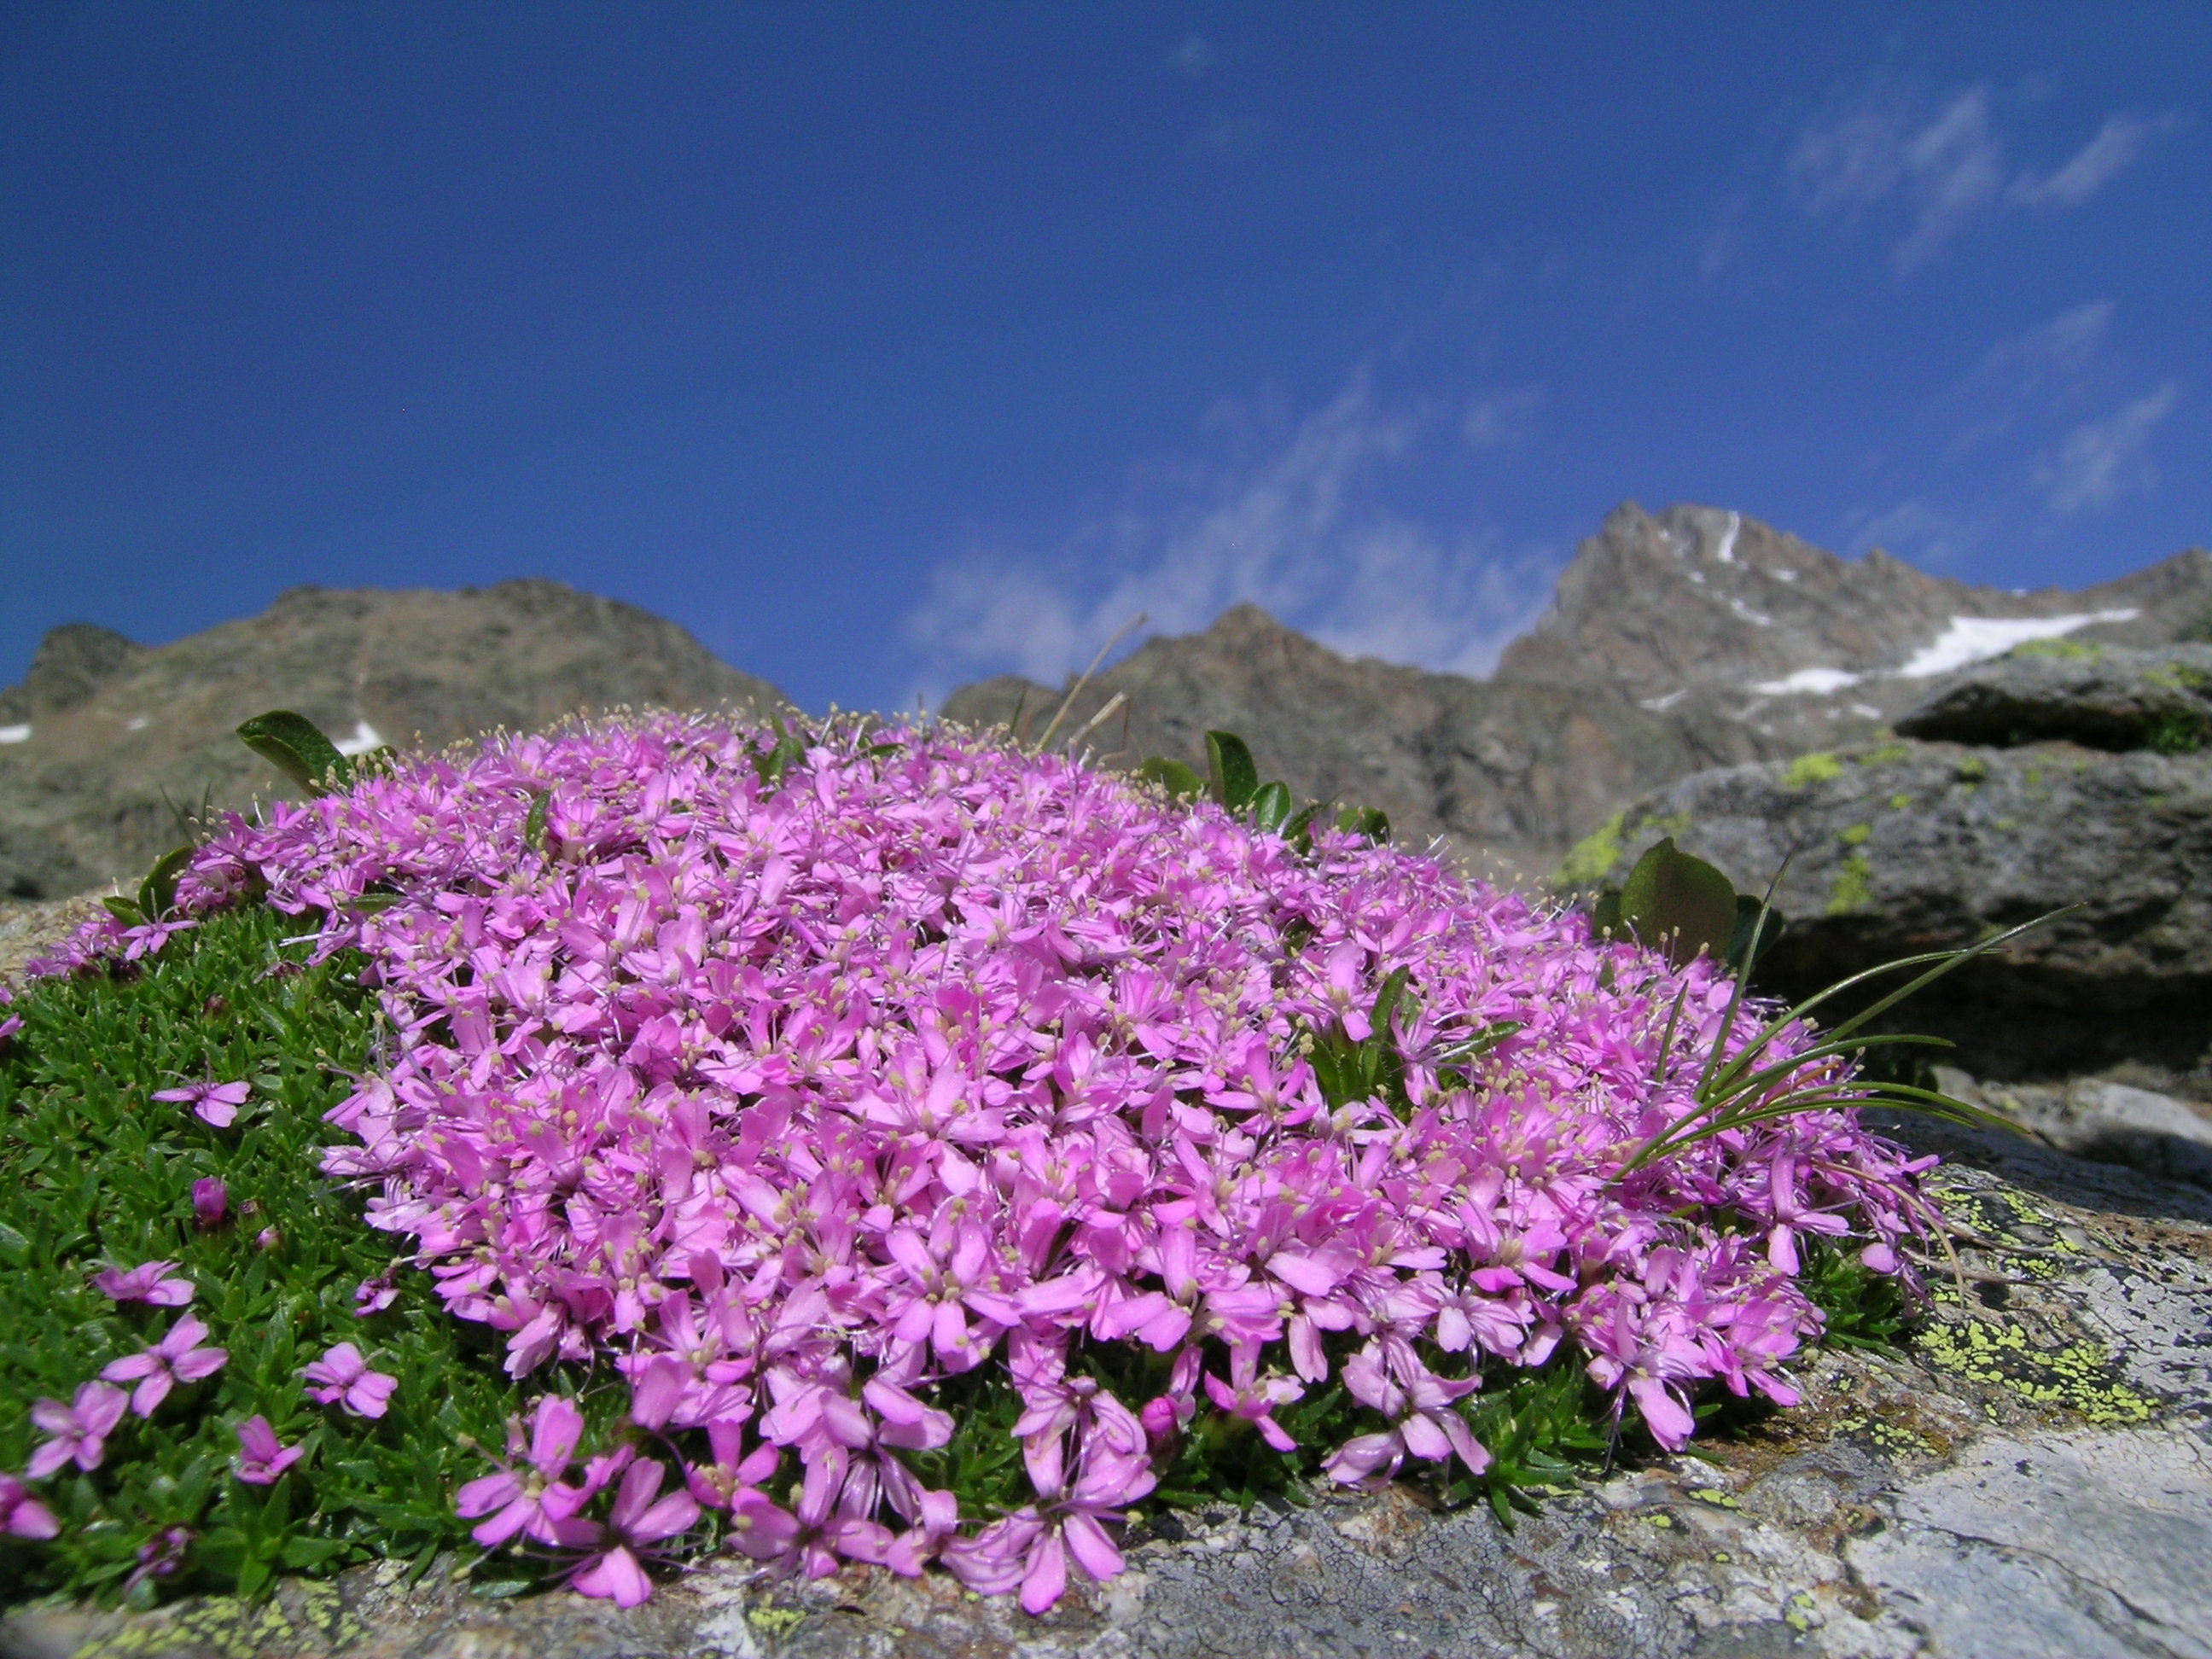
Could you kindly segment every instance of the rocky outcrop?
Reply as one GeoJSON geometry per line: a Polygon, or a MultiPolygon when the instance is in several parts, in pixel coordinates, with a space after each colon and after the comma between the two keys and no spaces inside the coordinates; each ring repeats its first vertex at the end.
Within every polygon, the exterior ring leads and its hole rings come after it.
{"type": "MultiPolygon", "coordinates": [[[[2198,624],[2212,600],[2212,556],[2195,549],[2118,581],[2085,589],[2015,593],[1930,576],[1878,552],[1848,562],[1735,513],[1680,505],[1655,515],[1626,502],[1580,548],[1535,629],[1508,647],[1494,678],[1483,681],[1344,657],[1287,629],[1253,606],[1237,606],[1199,635],[1153,640],[1082,690],[1060,731],[1080,730],[1118,694],[1127,701],[1089,737],[1095,749],[1129,763],[1158,752],[1200,764],[1205,729],[1231,728],[1250,741],[1263,771],[1305,794],[1382,806],[1405,838],[1443,837],[1480,872],[1532,883],[1552,870],[1573,842],[1630,801],[1695,769],[1790,757],[1869,740],[1925,696],[1935,675],[2034,637],[2086,647],[2162,646],[2198,624]]],[[[965,721],[1021,723],[1041,735],[1066,691],[1006,676],[956,690],[944,712],[965,721]]]]}
{"type": "Polygon", "coordinates": [[[1901,737],[2002,746],[2056,739],[2114,751],[2149,748],[2185,753],[2203,748],[2212,737],[2212,645],[2179,645],[2150,652],[2062,639],[2039,642],[1956,678],[1902,715],[1894,727],[1901,737]]]}
{"type": "Polygon", "coordinates": [[[181,838],[177,812],[245,805],[257,793],[280,793],[277,778],[232,737],[238,722],[276,706],[305,713],[351,750],[386,740],[439,745],[494,728],[533,729],[584,708],[782,702],[773,685],[720,663],[684,629],[636,608],[540,580],[456,592],[295,589],[281,595],[266,612],[157,647],[141,647],[106,629],[75,623],[50,632],[23,684],[0,693],[0,896],[27,898],[71,894],[116,878],[136,879],[153,857],[181,838]]]}
{"type": "MultiPolygon", "coordinates": [[[[2058,738],[2004,746],[1904,738],[1692,775],[1626,811],[1570,860],[1579,874],[1618,881],[1641,849],[1667,834],[1753,891],[1788,862],[1776,899],[1791,926],[1761,969],[1765,986],[1795,995],[1904,955],[1972,944],[1992,933],[2058,911],[2001,955],[1976,961],[1911,1005],[1909,1023],[1962,1042],[1967,1069],[2015,1080],[2069,1076],[2133,1059],[2185,1073],[2201,1071],[2212,1042],[2212,753],[2095,747],[2058,738]]],[[[2167,732],[2164,685],[2194,706],[2185,679],[2204,652],[2195,647],[2155,653],[2110,653],[2102,669],[2033,656],[1977,669],[1939,688],[1902,725],[1918,731],[2072,732],[2112,744],[2125,731],[2167,732]]]]}

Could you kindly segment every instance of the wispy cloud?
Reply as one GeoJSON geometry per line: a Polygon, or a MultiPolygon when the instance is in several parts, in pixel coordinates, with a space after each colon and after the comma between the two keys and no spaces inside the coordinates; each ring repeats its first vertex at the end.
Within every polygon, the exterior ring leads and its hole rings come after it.
{"type": "Polygon", "coordinates": [[[2179,401],[2179,384],[2171,380],[2105,419],[2079,425],[2066,435],[2055,454],[2037,472],[2035,483],[2045,491],[2051,509],[2063,514],[2106,506],[2124,495],[2152,488],[2159,481],[2157,470],[2145,452],[2154,430],[2179,401]]]}
{"type": "Polygon", "coordinates": [[[2120,113],[2109,118],[2098,134],[2073,157],[2047,178],[2024,172],[2012,183],[2011,198],[2031,207],[2068,210],[2085,204],[2140,156],[2152,139],[2174,130],[2180,122],[2172,113],[2151,122],[2120,113]]]}
{"type": "Polygon", "coordinates": [[[1913,497],[1881,508],[1862,508],[1848,517],[1847,546],[1854,556],[1878,547],[1925,568],[1940,569],[1958,562],[1983,545],[1991,527],[1987,520],[1965,518],[1924,497],[1913,497]]]}
{"type": "Polygon", "coordinates": [[[2060,210],[2083,206],[2142,155],[2152,139],[2177,125],[2172,115],[2154,121],[2116,113],[2081,150],[2051,174],[2011,169],[2004,138],[1993,120],[1989,88],[1977,85],[1948,96],[1931,114],[1915,100],[1886,87],[1803,129],[1792,149],[1787,167],[1793,197],[1808,216],[1856,223],[1881,208],[1903,208],[1910,216],[1909,228],[1892,246],[1892,260],[1901,272],[1933,259],[1964,228],[2013,207],[2060,210]]]}
{"type": "Polygon", "coordinates": [[[977,550],[940,566],[903,631],[923,659],[922,690],[934,701],[959,679],[1008,670],[1050,683],[1084,663],[1131,616],[1145,613],[1152,633],[1200,630],[1232,604],[1252,601],[1339,650],[1462,672],[1486,673],[1506,642],[1529,624],[1547,599],[1559,562],[1547,550],[1507,554],[1481,534],[1443,532],[1392,512],[1380,499],[1387,483],[1408,460],[1431,419],[1419,411],[1381,407],[1365,375],[1357,375],[1332,403],[1304,417],[1279,446],[1243,464],[1180,471],[1171,489],[1145,492],[1119,512],[1081,528],[1046,557],[1010,550],[977,550]]]}
{"type": "Polygon", "coordinates": [[[1961,390],[1961,399],[1973,414],[1950,445],[1954,454],[2008,432],[2030,407],[2063,403],[2079,390],[2094,368],[2116,308],[2110,300],[2097,300],[2072,307],[2046,323],[1993,345],[1961,390]]]}

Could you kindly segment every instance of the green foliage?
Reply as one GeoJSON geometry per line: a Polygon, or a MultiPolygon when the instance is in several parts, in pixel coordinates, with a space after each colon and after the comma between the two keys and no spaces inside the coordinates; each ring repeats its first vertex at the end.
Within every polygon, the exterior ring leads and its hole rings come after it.
{"type": "Polygon", "coordinates": [[[2142,746],[2154,752],[2173,755],[2197,753],[2212,745],[2212,718],[2197,711],[2176,709],[2163,712],[2146,722],[2142,732],[2142,746]]]}
{"type": "Polygon", "coordinates": [[[1679,851],[1668,836],[1642,854],[1622,888],[1601,892],[1591,905],[1591,923],[1595,931],[1626,934],[1663,951],[1672,963],[1680,967],[1718,944],[1722,960],[1739,975],[1745,973],[1780,937],[1786,922],[1765,900],[1736,892],[1726,877],[1712,865],[1679,851]]]}
{"type": "Polygon", "coordinates": [[[1810,1234],[1799,1241],[1801,1269],[1798,1284],[1825,1316],[1822,1341],[1844,1346],[1893,1352],[1912,1316],[1901,1283],[1894,1275],[1877,1273],[1863,1266],[1856,1257],[1810,1234]]]}
{"type": "Polygon", "coordinates": [[[1481,1476],[1474,1478],[1455,1463],[1446,1476],[1443,1495],[1449,1504],[1479,1496],[1487,1498],[1502,1525],[1512,1531],[1514,1510],[1537,1511],[1532,1492],[1566,1485],[1584,1467],[1611,1449],[1612,1404],[1608,1396],[1590,1382],[1582,1366],[1567,1358],[1556,1358],[1540,1369],[1509,1372],[1497,1385],[1462,1402],[1461,1410],[1492,1461],[1481,1476]]]}
{"type": "MultiPolygon", "coordinates": [[[[1204,778],[1183,762],[1167,757],[1150,757],[1138,766],[1134,775],[1164,790],[1172,799],[1187,802],[1207,796],[1257,830],[1279,835],[1303,852],[1310,851],[1312,827],[1334,803],[1313,802],[1294,811],[1295,799],[1287,784],[1279,780],[1262,783],[1249,746],[1236,733],[1212,729],[1205,734],[1209,774],[1204,778]]],[[[1334,827],[1379,844],[1390,839],[1389,818],[1381,809],[1345,806],[1334,812],[1334,827]]]]}
{"type": "Polygon", "coordinates": [[[0,1600],[50,1590],[143,1602],[169,1585],[254,1594],[277,1571],[330,1571],[377,1555],[415,1559],[468,1544],[451,1504],[454,1485],[488,1470],[469,1438],[496,1450],[520,1397],[501,1370],[494,1333],[447,1316],[422,1274],[398,1273],[397,1304],[367,1320],[352,1316],[355,1286],[393,1268],[391,1243],[362,1222],[360,1200],[319,1173],[320,1147],[339,1137],[322,1121],[372,1060],[379,1021],[354,957],[308,965],[306,947],[283,942],[297,921],[260,908],[210,916],[131,971],[34,984],[15,1005],[26,1024],[0,1057],[0,1468],[19,1469],[39,1437],[27,1414],[40,1396],[66,1401],[104,1365],[157,1339],[185,1311],[199,1316],[230,1359],[211,1379],[179,1389],[147,1420],[126,1415],[95,1472],[67,1469],[40,1488],[64,1527],[53,1545],[0,1552],[0,1600]],[[374,1421],[318,1405],[305,1394],[299,1370],[339,1341],[351,1341],[399,1383],[386,1417],[374,1421]],[[185,1310],[112,1304],[89,1282],[96,1271],[164,1259],[176,1261],[198,1293],[185,1310]],[[231,1476],[237,1424],[258,1413],[308,1453],[276,1487],[247,1486],[231,1476]],[[207,1079],[252,1081],[253,1095],[230,1128],[211,1128],[184,1105],[150,1100],[153,1091],[207,1079]],[[195,1226],[191,1184],[218,1176],[229,1189],[230,1218],[213,1231],[195,1226]],[[190,1535],[179,1571],[163,1582],[134,1573],[173,1528],[190,1535]]]}

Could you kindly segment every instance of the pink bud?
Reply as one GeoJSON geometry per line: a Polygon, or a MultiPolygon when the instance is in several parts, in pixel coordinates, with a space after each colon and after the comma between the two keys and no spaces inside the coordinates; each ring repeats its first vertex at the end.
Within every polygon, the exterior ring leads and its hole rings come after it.
{"type": "Polygon", "coordinates": [[[192,1182],[191,1200],[197,1224],[203,1230],[213,1230],[223,1224],[228,1211],[228,1196],[226,1184],[217,1177],[204,1177],[192,1182]]]}
{"type": "Polygon", "coordinates": [[[282,1235],[279,1230],[273,1225],[264,1229],[257,1235],[254,1242],[257,1248],[264,1251],[275,1250],[282,1243],[282,1235]]]}

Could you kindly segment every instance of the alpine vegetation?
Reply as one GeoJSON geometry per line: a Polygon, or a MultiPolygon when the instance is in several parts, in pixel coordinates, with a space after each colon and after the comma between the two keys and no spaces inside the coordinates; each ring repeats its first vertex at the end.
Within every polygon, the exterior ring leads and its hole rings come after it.
{"type": "MultiPolygon", "coordinates": [[[[484,1577],[554,1579],[628,1605],[649,1595],[656,1565],[726,1547],[780,1571],[940,1568],[1035,1612],[1122,1570],[1121,1529],[1150,1505],[1420,1475],[1453,1502],[1542,1482],[1567,1450],[1635,1431],[1679,1449],[1722,1394],[1795,1402],[1785,1370],[1839,1293],[1913,1294],[1909,1246],[1936,1229],[1914,1158],[1858,1125],[1854,1041],[1747,999],[1718,938],[1657,942],[1470,882],[1366,817],[1301,814],[1218,742],[1212,799],[1179,767],[1135,781],[989,733],[836,720],[793,728],[671,714],[486,741],[474,754],[343,760],[275,716],[246,733],[321,792],[222,825],[45,961],[0,1066],[10,1186],[36,1181],[21,1124],[33,1106],[68,1133],[66,1091],[34,1066],[73,1019],[219,951],[240,997],[272,1007],[265,1047],[211,1039],[157,1090],[101,1107],[131,1127],[133,1167],[167,1170],[161,1201],[79,1192],[82,1223],[15,1240],[54,1285],[100,1312],[46,1356],[52,1395],[0,1409],[0,1522],[27,1583],[67,1589],[238,1583],[475,1540],[484,1577]],[[263,1237],[264,1143],[320,1159],[312,1237],[263,1237]],[[273,1316],[240,1290],[255,1264],[311,1261],[298,1310],[273,1316]],[[352,1036],[302,1054],[311,988],[352,1036]],[[436,1482],[434,1502],[376,1489],[404,1462],[436,1482]]],[[[1740,907],[1709,895],[1722,933],[1740,907]]]]}

